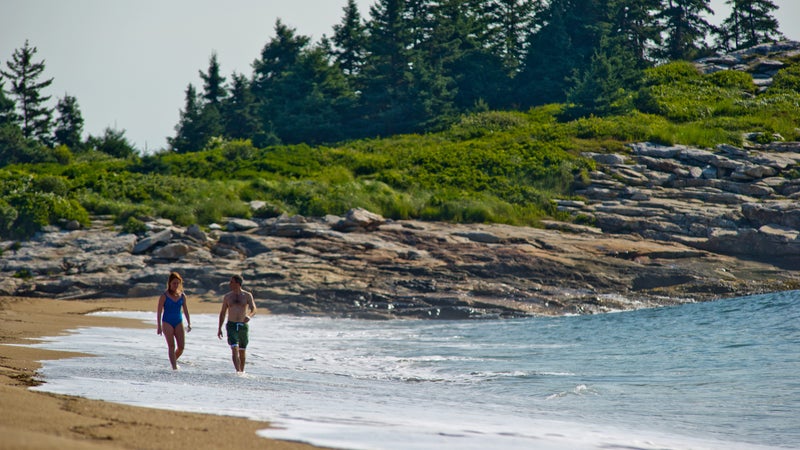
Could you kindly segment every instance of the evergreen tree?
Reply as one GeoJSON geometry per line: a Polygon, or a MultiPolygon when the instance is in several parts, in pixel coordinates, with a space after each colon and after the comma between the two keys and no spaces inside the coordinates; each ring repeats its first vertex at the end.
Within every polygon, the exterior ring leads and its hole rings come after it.
{"type": "Polygon", "coordinates": [[[430,41],[426,48],[427,57],[433,66],[437,67],[441,75],[446,80],[453,108],[460,111],[469,111],[484,104],[494,108],[505,108],[510,79],[506,72],[501,57],[482,45],[482,37],[490,33],[485,27],[486,21],[482,21],[480,13],[483,0],[444,0],[432,5],[431,10],[432,21],[430,41]]]}
{"type": "Polygon", "coordinates": [[[519,69],[525,53],[524,47],[530,30],[532,26],[534,13],[539,2],[528,0],[489,0],[482,5],[482,17],[486,22],[488,34],[484,38],[488,40],[487,45],[493,52],[501,57],[508,73],[512,75],[519,69]]]}
{"type": "Polygon", "coordinates": [[[369,36],[367,47],[368,53],[362,75],[362,128],[367,135],[391,135],[416,131],[426,119],[424,106],[419,94],[419,84],[421,59],[417,53],[419,49],[414,47],[414,31],[420,24],[407,24],[408,12],[405,0],[379,0],[370,7],[370,19],[367,24],[369,36]]]}
{"type": "Polygon", "coordinates": [[[611,27],[608,36],[614,39],[635,58],[638,67],[644,68],[652,65],[656,61],[652,54],[661,44],[661,28],[654,18],[662,0],[640,0],[636,1],[624,0],[609,0],[607,8],[611,27]]]}
{"type": "Polygon", "coordinates": [[[75,97],[66,94],[63,98],[59,100],[57,106],[58,116],[56,120],[55,135],[56,144],[65,145],[71,149],[79,149],[82,144],[82,134],[84,121],[75,97]]]}
{"type": "Polygon", "coordinates": [[[9,125],[14,125],[17,123],[18,119],[15,113],[15,105],[14,101],[7,97],[5,91],[3,78],[0,75],[0,126],[9,125]]]}
{"type": "Polygon", "coordinates": [[[528,51],[524,60],[522,71],[515,81],[517,88],[519,107],[524,107],[564,101],[569,79],[578,63],[577,57],[568,28],[566,17],[568,13],[566,1],[552,1],[549,5],[540,7],[536,16],[536,21],[538,30],[529,36],[528,51]]]}
{"type": "Polygon", "coordinates": [[[659,20],[666,34],[666,46],[659,49],[655,55],[661,59],[670,61],[679,60],[694,60],[707,50],[705,40],[709,32],[713,30],[713,26],[704,18],[704,14],[713,15],[713,11],[710,7],[710,0],[662,0],[661,11],[654,16],[659,20]]]}
{"type": "Polygon", "coordinates": [[[731,13],[723,22],[717,32],[717,46],[726,51],[737,50],[757,45],[762,43],[776,41],[784,38],[779,29],[779,23],[771,13],[779,8],[770,0],[727,0],[726,4],[731,5],[731,13]]]}
{"type": "Polygon", "coordinates": [[[280,143],[276,137],[280,134],[275,125],[275,121],[280,119],[277,111],[283,102],[289,100],[277,94],[282,90],[279,85],[280,79],[297,66],[297,61],[310,42],[310,37],[296,34],[296,30],[285,25],[279,18],[275,25],[275,36],[263,48],[259,59],[255,60],[253,64],[254,71],[251,88],[258,106],[259,126],[262,131],[262,136],[254,141],[255,145],[261,146],[280,143]]]}
{"type": "Polygon", "coordinates": [[[250,87],[250,83],[244,75],[234,73],[232,76],[232,84],[230,88],[230,94],[223,103],[223,117],[225,130],[224,133],[226,137],[234,139],[250,139],[254,142],[261,142],[260,138],[261,132],[258,116],[258,106],[250,87]]]}
{"type": "Polygon", "coordinates": [[[17,163],[30,163],[47,162],[51,154],[42,144],[23,136],[21,128],[14,123],[7,123],[0,126],[0,167],[17,163]]]}
{"type": "Polygon", "coordinates": [[[175,127],[176,133],[175,137],[167,139],[171,150],[180,153],[192,152],[201,150],[205,145],[209,138],[202,131],[202,107],[199,102],[195,87],[189,83],[185,92],[185,104],[184,108],[181,112],[179,122],[175,127]]]}
{"type": "Polygon", "coordinates": [[[204,91],[202,96],[206,103],[219,108],[221,101],[225,99],[227,92],[225,86],[226,78],[220,75],[220,66],[218,62],[216,52],[212,52],[209,61],[209,66],[206,73],[200,71],[199,74],[203,82],[204,91]]]}
{"type": "Polygon", "coordinates": [[[271,82],[295,65],[302,52],[310,44],[310,37],[296,34],[296,30],[285,25],[279,18],[274,26],[275,36],[263,48],[259,59],[255,60],[253,64],[254,72],[252,84],[253,91],[260,102],[267,100],[266,95],[269,91],[271,82]]]}
{"type": "Polygon", "coordinates": [[[488,45],[484,45],[485,37],[491,34],[489,22],[482,13],[485,0],[442,0],[431,5],[431,17],[432,23],[430,41],[425,48],[430,64],[436,67],[446,84],[452,110],[467,111],[487,106],[500,109],[508,106],[511,78],[500,55],[493,52],[488,45]]]}
{"type": "Polygon", "coordinates": [[[282,142],[318,144],[339,141],[346,137],[345,123],[353,107],[354,98],[343,73],[336,66],[331,65],[327,57],[328,53],[324,47],[316,46],[314,48],[303,51],[296,60],[296,64],[277,77],[271,85],[270,94],[272,101],[270,106],[271,122],[275,128],[275,132],[282,142]]]}
{"type": "Polygon", "coordinates": [[[637,61],[632,51],[622,46],[618,35],[614,38],[605,38],[601,47],[594,55],[588,68],[575,78],[573,85],[567,92],[566,99],[569,106],[565,109],[564,119],[572,119],[591,115],[602,116],[614,114],[623,114],[633,109],[633,93],[640,88],[642,71],[637,68],[637,61]]]}
{"type": "Polygon", "coordinates": [[[332,39],[336,48],[331,52],[342,71],[349,76],[357,75],[360,71],[364,61],[365,54],[366,28],[363,23],[355,0],[348,0],[347,4],[344,9],[344,16],[340,24],[334,25],[333,29],[334,33],[332,39]]]}
{"type": "Polygon", "coordinates": [[[96,150],[107,154],[117,158],[128,158],[136,155],[136,150],[125,136],[125,130],[119,130],[108,127],[104,131],[103,136],[99,137],[90,136],[87,140],[87,145],[96,150]]]}
{"type": "Polygon", "coordinates": [[[37,138],[41,143],[49,144],[51,140],[50,132],[53,110],[45,105],[51,96],[43,96],[41,92],[53,82],[52,78],[41,81],[38,81],[45,68],[44,61],[37,62],[33,60],[37,51],[37,47],[31,47],[26,39],[24,46],[13,53],[12,60],[6,62],[8,71],[0,70],[0,74],[4,75],[11,83],[11,92],[17,99],[17,106],[19,110],[19,118],[23,135],[27,138],[37,138]]]}
{"type": "Polygon", "coordinates": [[[407,3],[404,15],[409,34],[409,40],[412,50],[410,54],[412,61],[410,66],[415,79],[411,90],[416,93],[421,110],[418,125],[423,129],[435,129],[447,124],[455,115],[453,102],[456,90],[454,77],[448,72],[449,63],[460,55],[460,50],[442,37],[440,33],[447,30],[447,25],[438,17],[437,2],[425,0],[412,0],[407,3]]]}

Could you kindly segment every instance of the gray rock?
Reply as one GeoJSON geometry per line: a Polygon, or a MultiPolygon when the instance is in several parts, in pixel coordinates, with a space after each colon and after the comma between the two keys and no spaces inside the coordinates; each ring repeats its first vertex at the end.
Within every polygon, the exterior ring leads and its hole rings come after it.
{"type": "Polygon", "coordinates": [[[501,243],[503,239],[493,234],[485,232],[464,232],[462,233],[454,233],[455,236],[459,236],[470,240],[470,241],[482,243],[501,243]]]}
{"type": "Polygon", "coordinates": [[[228,231],[245,231],[253,229],[259,228],[260,225],[256,222],[251,220],[234,218],[228,221],[226,227],[228,231]]]}
{"type": "Polygon", "coordinates": [[[198,242],[203,243],[207,242],[208,238],[207,234],[196,224],[192,224],[194,225],[189,226],[184,233],[184,235],[198,242]]]}
{"type": "Polygon", "coordinates": [[[220,238],[215,248],[215,253],[217,252],[219,247],[227,247],[235,250],[248,257],[252,257],[270,251],[270,248],[262,243],[256,236],[238,233],[224,233],[220,238]]]}
{"type": "Polygon", "coordinates": [[[385,223],[385,219],[379,215],[366,210],[362,208],[356,208],[350,210],[343,219],[336,223],[333,228],[338,231],[346,232],[365,231],[373,231],[377,229],[383,224],[385,223]]]}
{"type": "Polygon", "coordinates": [[[195,249],[183,243],[170,243],[153,251],[151,256],[158,258],[173,260],[178,260],[185,256],[195,249]]]}
{"type": "Polygon", "coordinates": [[[149,235],[136,243],[132,251],[133,254],[140,254],[146,252],[156,245],[168,242],[172,238],[172,233],[171,229],[165,229],[149,235]]]}

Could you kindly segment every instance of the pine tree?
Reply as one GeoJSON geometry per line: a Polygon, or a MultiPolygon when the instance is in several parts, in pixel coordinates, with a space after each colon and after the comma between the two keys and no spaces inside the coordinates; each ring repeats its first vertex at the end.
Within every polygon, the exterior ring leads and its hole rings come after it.
{"type": "Polygon", "coordinates": [[[448,87],[452,96],[452,103],[454,108],[461,111],[466,111],[485,106],[498,109],[506,107],[511,79],[506,70],[502,58],[483,45],[483,37],[491,33],[481,15],[483,0],[444,0],[432,5],[432,22],[430,42],[426,47],[427,57],[433,66],[438,66],[442,76],[449,81],[448,87]]]}
{"type": "Polygon", "coordinates": [[[360,71],[364,61],[365,53],[366,28],[363,23],[355,0],[348,0],[347,4],[344,8],[344,16],[341,23],[333,27],[334,32],[332,40],[335,45],[335,49],[331,52],[343,72],[348,76],[357,75],[360,71]]]}
{"type": "Polygon", "coordinates": [[[279,18],[275,25],[275,36],[263,48],[259,59],[253,62],[254,73],[252,83],[253,90],[259,102],[269,101],[268,94],[271,82],[294,66],[302,52],[310,44],[310,37],[296,34],[296,30],[285,25],[279,18]]]}
{"type": "Polygon", "coordinates": [[[0,75],[0,126],[10,125],[14,125],[17,123],[18,119],[15,113],[15,102],[6,96],[4,85],[5,83],[0,75]]]}
{"type": "Polygon", "coordinates": [[[636,1],[624,0],[609,0],[607,8],[609,16],[610,27],[608,36],[614,39],[636,59],[638,68],[647,67],[652,65],[656,61],[652,54],[661,44],[661,28],[654,17],[660,6],[662,0],[640,0],[636,1]]]}
{"type": "Polygon", "coordinates": [[[710,0],[662,0],[661,12],[656,14],[655,18],[659,20],[666,34],[666,46],[657,50],[656,56],[663,60],[671,61],[678,60],[694,60],[707,50],[705,43],[706,36],[715,28],[704,18],[704,14],[713,15],[713,11],[710,7],[710,0]]]}
{"type": "Polygon", "coordinates": [[[417,131],[421,123],[425,121],[425,109],[419,94],[420,62],[419,49],[414,47],[415,29],[420,25],[408,22],[408,12],[405,0],[379,0],[370,7],[370,19],[367,24],[369,37],[367,44],[368,54],[362,74],[362,128],[366,135],[391,135],[417,131]]]}
{"type": "Polygon", "coordinates": [[[221,102],[226,97],[227,93],[225,86],[226,78],[220,75],[220,65],[219,65],[216,52],[212,52],[209,61],[209,65],[206,73],[200,71],[199,74],[203,82],[204,91],[202,96],[206,103],[213,105],[218,108],[221,102]]]}
{"type": "Polygon", "coordinates": [[[80,148],[82,143],[81,139],[84,121],[75,97],[66,94],[63,98],[58,101],[57,108],[59,115],[56,120],[55,135],[55,140],[57,144],[64,145],[74,150],[80,148]]]}
{"type": "Polygon", "coordinates": [[[593,57],[589,66],[573,80],[573,85],[567,92],[566,99],[569,106],[565,109],[564,119],[572,119],[591,115],[602,116],[625,113],[633,109],[633,94],[640,86],[642,73],[637,67],[637,61],[632,51],[622,46],[619,36],[604,38],[601,46],[593,57]]]}
{"type": "Polygon", "coordinates": [[[105,128],[103,136],[99,137],[90,136],[87,140],[87,145],[98,151],[102,152],[117,158],[128,158],[136,154],[136,150],[125,136],[125,130],[120,130],[109,127],[105,128]]]}
{"type": "Polygon", "coordinates": [[[352,109],[354,97],[342,72],[328,61],[326,49],[319,45],[302,52],[296,61],[296,65],[276,79],[271,90],[272,98],[281,100],[272,103],[271,110],[275,132],[283,143],[298,143],[303,142],[314,144],[335,142],[344,139],[346,130],[344,124],[352,109]]]}
{"type": "Polygon", "coordinates": [[[195,87],[189,83],[185,92],[185,104],[184,108],[181,112],[179,122],[175,127],[176,133],[175,137],[167,139],[172,151],[183,153],[198,151],[204,147],[209,138],[203,134],[201,121],[202,111],[202,106],[200,105],[195,87]]]}
{"type": "Polygon", "coordinates": [[[490,0],[483,5],[482,15],[487,24],[489,33],[485,37],[488,41],[487,45],[493,52],[501,57],[508,73],[512,75],[518,70],[525,53],[524,48],[529,32],[532,27],[534,12],[539,3],[528,0],[490,0]]]}
{"type": "Polygon", "coordinates": [[[250,83],[244,75],[234,73],[232,76],[232,84],[230,88],[230,95],[224,100],[222,108],[224,125],[225,129],[224,133],[226,137],[234,139],[250,139],[254,142],[260,141],[259,137],[261,130],[258,118],[258,107],[255,101],[255,98],[250,88],[250,83]]]}
{"type": "Polygon", "coordinates": [[[281,86],[281,82],[297,65],[298,60],[310,42],[310,37],[297,34],[295,29],[287,26],[279,19],[275,23],[275,35],[263,48],[259,59],[253,62],[254,71],[251,86],[258,108],[259,123],[263,136],[255,141],[255,145],[266,145],[280,143],[280,131],[274,124],[282,118],[278,116],[283,102],[289,101],[289,97],[283,97],[282,95],[296,95],[284,92],[281,86]]]}
{"type": "Polygon", "coordinates": [[[732,7],[730,15],[724,20],[717,32],[717,45],[722,49],[727,51],[743,49],[763,43],[783,39],[783,35],[779,30],[778,20],[771,13],[779,8],[771,0],[727,0],[726,3],[732,7]]]}
{"type": "Polygon", "coordinates": [[[539,10],[536,16],[538,30],[529,36],[528,49],[520,75],[515,80],[517,88],[519,107],[524,107],[564,101],[569,79],[578,63],[577,57],[568,28],[566,17],[568,13],[564,1],[554,1],[539,10]]]}
{"type": "Polygon", "coordinates": [[[51,127],[53,110],[45,105],[51,96],[42,96],[42,91],[52,83],[52,78],[42,81],[38,81],[45,68],[44,61],[35,62],[34,57],[37,51],[37,47],[31,47],[26,39],[24,46],[13,53],[12,60],[6,62],[8,71],[0,70],[0,74],[4,75],[11,83],[11,94],[17,97],[17,106],[19,110],[19,118],[23,135],[27,138],[37,138],[41,143],[49,144],[51,140],[50,131],[51,127]]]}

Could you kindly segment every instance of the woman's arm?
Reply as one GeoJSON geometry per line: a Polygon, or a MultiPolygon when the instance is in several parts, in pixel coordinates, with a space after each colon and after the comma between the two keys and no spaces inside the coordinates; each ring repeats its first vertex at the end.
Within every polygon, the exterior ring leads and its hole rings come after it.
{"type": "Polygon", "coordinates": [[[187,332],[191,331],[191,321],[188,308],[188,299],[184,294],[183,310],[185,317],[186,315],[187,325],[187,332]]]}
{"type": "Polygon", "coordinates": [[[164,303],[166,299],[166,297],[163,293],[159,298],[157,309],[157,334],[160,335],[162,334],[162,325],[161,321],[164,307],[164,303]]]}

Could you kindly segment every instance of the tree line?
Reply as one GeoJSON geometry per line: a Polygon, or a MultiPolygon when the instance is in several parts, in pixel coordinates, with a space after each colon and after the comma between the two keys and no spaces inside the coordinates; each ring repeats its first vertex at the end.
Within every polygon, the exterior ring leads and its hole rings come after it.
{"type": "MultiPolygon", "coordinates": [[[[640,86],[643,70],[668,61],[695,59],[719,50],[732,51],[783,38],[773,12],[778,9],[772,0],[726,0],[732,11],[719,27],[711,25],[706,17],[713,14],[709,0],[375,0],[367,18],[362,17],[354,0],[348,0],[332,34],[315,43],[278,19],[272,36],[252,64],[253,73],[222,75],[218,54],[212,52],[207,69],[199,71],[203,86],[188,85],[174,136],[168,139],[169,150],[180,153],[199,151],[215,139],[250,139],[256,147],[298,143],[319,144],[440,129],[465,113],[489,110],[523,110],[547,103],[566,103],[565,118],[621,113],[636,107],[633,94],[640,86]]],[[[48,147],[95,148],[120,157],[135,152],[120,131],[107,129],[105,135],[81,142],[82,120],[76,98],[67,95],[58,101],[56,120],[42,92],[53,79],[39,81],[45,64],[33,61],[36,49],[25,44],[0,73],[0,164],[4,147],[24,150],[33,141],[48,147]]]]}
{"type": "Polygon", "coordinates": [[[207,70],[200,72],[202,88],[189,84],[175,136],[167,141],[173,151],[186,152],[202,149],[213,138],[250,139],[259,147],[272,144],[319,143],[436,130],[462,114],[484,110],[524,110],[541,104],[568,102],[568,116],[615,113],[631,107],[630,93],[637,89],[643,69],[663,62],[694,59],[716,50],[734,50],[782,38],[772,13],[778,8],[771,0],[728,0],[732,14],[717,28],[704,18],[712,13],[709,0],[380,0],[371,5],[368,18],[363,20],[354,0],[348,0],[332,35],[312,44],[310,39],[278,20],[273,35],[253,64],[250,76],[233,73],[229,81],[221,75],[218,55],[212,53],[207,70]]]}

